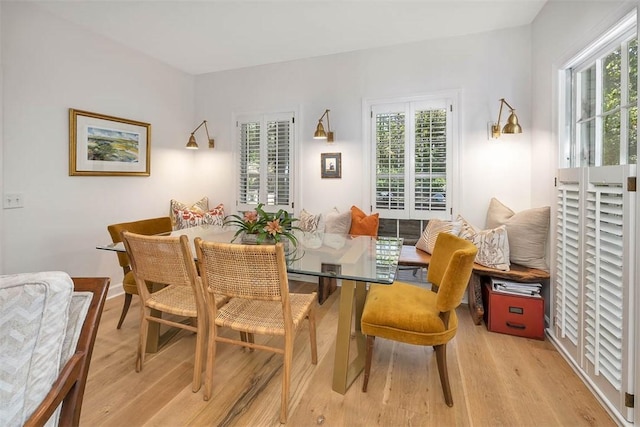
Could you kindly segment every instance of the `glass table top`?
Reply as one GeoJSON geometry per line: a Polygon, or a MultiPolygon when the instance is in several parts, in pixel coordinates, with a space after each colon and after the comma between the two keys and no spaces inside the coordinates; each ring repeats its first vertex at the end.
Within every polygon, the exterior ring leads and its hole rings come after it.
{"type": "MultiPolygon", "coordinates": [[[[332,277],[373,283],[390,284],[394,281],[403,240],[399,238],[343,235],[326,233],[313,233],[296,231],[297,245],[288,244],[285,248],[287,255],[287,272],[320,277],[332,277]]],[[[232,242],[236,230],[224,227],[204,225],[170,232],[172,236],[186,235],[192,244],[196,237],[200,237],[204,240],[219,242],[232,242]]],[[[96,246],[100,250],[125,251],[123,243],[96,246]]],[[[240,236],[234,242],[240,243],[240,236]]]]}

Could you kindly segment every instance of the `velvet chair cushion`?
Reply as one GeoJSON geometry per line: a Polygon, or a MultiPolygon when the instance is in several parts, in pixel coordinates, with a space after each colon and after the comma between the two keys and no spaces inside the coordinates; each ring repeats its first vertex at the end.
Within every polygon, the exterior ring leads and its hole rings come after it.
{"type": "Polygon", "coordinates": [[[444,322],[439,316],[440,312],[436,307],[437,294],[430,290],[401,282],[396,282],[392,285],[371,285],[367,298],[361,321],[362,332],[366,335],[371,335],[406,343],[418,345],[437,345],[444,344],[451,340],[456,333],[458,321],[454,310],[449,319],[449,327],[445,328],[444,322]]]}
{"type": "Polygon", "coordinates": [[[454,310],[460,303],[473,269],[474,260],[478,250],[473,243],[448,233],[439,233],[428,271],[428,279],[438,292],[396,281],[393,285],[372,285],[368,294],[362,316],[361,325],[364,334],[417,345],[438,345],[446,343],[455,336],[457,328],[457,318],[454,310]],[[440,313],[450,312],[448,328],[440,317],[440,313]]]}
{"type": "Polygon", "coordinates": [[[359,235],[376,237],[378,235],[379,221],[379,214],[377,213],[368,216],[366,213],[356,206],[351,206],[351,224],[349,233],[353,235],[359,235]]]}

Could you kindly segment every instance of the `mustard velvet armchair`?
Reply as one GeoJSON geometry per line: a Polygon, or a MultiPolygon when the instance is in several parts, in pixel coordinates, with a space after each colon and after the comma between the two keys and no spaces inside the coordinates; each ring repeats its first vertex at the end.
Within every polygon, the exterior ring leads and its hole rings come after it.
{"type": "Polygon", "coordinates": [[[471,242],[447,233],[440,233],[437,238],[426,279],[432,284],[431,290],[401,282],[390,285],[372,285],[367,297],[362,315],[361,326],[362,332],[367,336],[364,380],[362,390],[366,392],[370,375],[374,338],[378,337],[415,345],[434,346],[440,379],[446,403],[451,407],[453,403],[448,374],[446,358],[446,345],[456,334],[458,321],[455,310],[461,301],[472,272],[477,249],[471,242]]]}
{"type": "MultiPolygon", "coordinates": [[[[118,243],[122,241],[121,235],[122,231],[127,231],[138,234],[147,235],[154,235],[172,232],[171,217],[159,217],[157,218],[145,219],[137,221],[114,224],[107,227],[113,243],[118,243]]],[[[118,252],[117,254],[120,266],[123,268],[124,277],[122,286],[125,293],[125,298],[123,307],[120,318],[117,325],[117,329],[120,329],[129,309],[132,299],[132,295],[138,295],[135,279],[131,270],[129,257],[125,252],[118,252]]]]}

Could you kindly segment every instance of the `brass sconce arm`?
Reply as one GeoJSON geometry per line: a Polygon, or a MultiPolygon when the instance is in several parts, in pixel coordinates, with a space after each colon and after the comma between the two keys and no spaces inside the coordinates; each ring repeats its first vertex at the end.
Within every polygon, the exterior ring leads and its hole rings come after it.
{"type": "Polygon", "coordinates": [[[215,139],[211,138],[208,131],[207,122],[206,120],[202,120],[204,121],[198,125],[191,133],[189,140],[186,146],[187,149],[198,149],[198,146],[194,135],[197,130],[204,125],[208,141],[208,145],[210,149],[215,147],[215,139]]]}
{"type": "Polygon", "coordinates": [[[492,138],[499,138],[501,133],[508,134],[522,133],[522,127],[519,125],[517,116],[515,114],[515,109],[503,98],[501,98],[498,119],[496,124],[492,124],[491,129],[491,134],[492,138]],[[510,114],[505,125],[501,130],[500,126],[500,122],[503,106],[506,105],[510,110],[510,114]]]}
{"type": "Polygon", "coordinates": [[[330,109],[326,109],[325,111],[318,121],[318,123],[313,139],[326,139],[330,143],[334,141],[334,134],[330,128],[329,113],[330,109]],[[325,131],[322,120],[326,115],[327,121],[327,131],[325,131]]]}

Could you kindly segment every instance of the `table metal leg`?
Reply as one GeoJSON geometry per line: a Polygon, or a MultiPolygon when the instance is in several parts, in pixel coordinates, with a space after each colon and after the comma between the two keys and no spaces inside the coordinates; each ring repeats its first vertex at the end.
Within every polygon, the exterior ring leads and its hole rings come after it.
{"type": "Polygon", "coordinates": [[[338,324],[336,340],[336,348],[332,389],[341,394],[345,394],[349,387],[364,369],[366,340],[361,331],[361,318],[367,291],[365,282],[346,280],[342,280],[338,324]],[[355,304],[355,334],[357,353],[350,363],[350,344],[352,328],[352,321],[354,321],[354,302],[355,304]]]}

